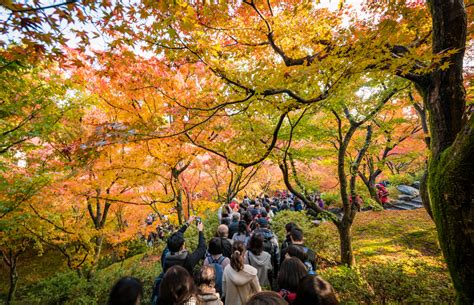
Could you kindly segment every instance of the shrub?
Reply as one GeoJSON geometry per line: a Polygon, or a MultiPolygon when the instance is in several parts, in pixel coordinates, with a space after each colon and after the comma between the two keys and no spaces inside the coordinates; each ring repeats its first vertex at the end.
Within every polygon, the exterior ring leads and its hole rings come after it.
{"type": "Polygon", "coordinates": [[[331,222],[324,222],[319,226],[314,225],[311,220],[305,212],[281,211],[273,218],[271,227],[277,235],[280,242],[284,240],[286,232],[285,229],[285,224],[291,222],[295,223],[304,231],[305,245],[307,246],[315,251],[319,257],[322,257],[327,260],[334,261],[338,259],[339,255],[338,235],[336,227],[331,222]]]}
{"type": "Polygon", "coordinates": [[[326,206],[331,208],[336,207],[340,207],[341,205],[340,195],[339,192],[326,192],[321,194],[321,197],[324,201],[326,206]]]}
{"type": "Polygon", "coordinates": [[[142,256],[140,255],[129,260],[118,263],[96,272],[93,276],[88,279],[74,271],[70,271],[63,273],[59,273],[52,277],[41,281],[22,290],[18,291],[16,304],[89,304],[106,304],[111,287],[117,280],[124,276],[131,276],[139,278],[142,282],[144,286],[144,295],[142,299],[142,304],[148,304],[151,298],[152,286],[155,279],[161,271],[161,266],[157,261],[150,264],[144,264],[141,260],[142,256]]]}
{"type": "Polygon", "coordinates": [[[374,294],[371,288],[358,269],[353,269],[343,266],[337,266],[339,267],[328,268],[319,272],[320,276],[329,282],[334,288],[337,293],[341,303],[349,303],[358,304],[363,303],[368,304],[374,298],[374,294]]]}
{"type": "Polygon", "coordinates": [[[374,262],[352,269],[342,266],[330,268],[320,271],[320,275],[330,283],[338,293],[341,303],[387,304],[412,303],[421,304],[419,303],[430,304],[440,303],[445,304],[455,302],[454,290],[448,275],[444,267],[419,258],[399,259],[392,259],[380,262],[374,262]]]}
{"type": "Polygon", "coordinates": [[[455,299],[454,292],[450,279],[445,269],[420,258],[406,258],[408,259],[391,260],[380,263],[371,263],[364,266],[362,272],[375,293],[375,303],[385,303],[389,302],[406,303],[454,303],[455,299]]]}

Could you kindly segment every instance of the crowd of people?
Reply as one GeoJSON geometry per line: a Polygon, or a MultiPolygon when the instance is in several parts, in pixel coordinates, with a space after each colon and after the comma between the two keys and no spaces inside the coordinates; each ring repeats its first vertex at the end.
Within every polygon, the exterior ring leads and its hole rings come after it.
{"type": "MultiPolygon", "coordinates": [[[[218,211],[219,225],[214,236],[207,244],[203,233],[204,225],[199,219],[191,216],[181,228],[168,237],[166,247],[161,256],[162,273],[157,277],[154,284],[151,303],[155,305],[206,305],[307,304],[339,304],[332,286],[317,275],[316,252],[304,245],[304,232],[294,222],[285,225],[286,235],[281,245],[271,227],[272,218],[280,211],[287,209],[297,210],[304,209],[303,202],[289,196],[274,198],[265,197],[254,200],[245,197],[240,203],[235,200],[222,206],[218,211]],[[198,228],[198,244],[194,251],[187,250],[184,234],[188,227],[194,223],[198,228]]],[[[138,279],[126,277],[119,280],[110,292],[109,305],[124,304],[140,304],[140,300],[143,295],[142,287],[138,279]]]]}

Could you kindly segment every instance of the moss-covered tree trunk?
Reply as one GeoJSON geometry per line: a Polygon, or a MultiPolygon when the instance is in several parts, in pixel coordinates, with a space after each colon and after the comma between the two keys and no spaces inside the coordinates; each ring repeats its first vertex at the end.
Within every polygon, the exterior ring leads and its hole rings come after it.
{"type": "Polygon", "coordinates": [[[432,0],[428,2],[432,17],[433,25],[433,53],[437,54],[449,50],[457,50],[457,53],[448,58],[450,65],[448,69],[444,70],[437,69],[419,81],[418,85],[421,89],[425,104],[429,114],[429,124],[431,135],[431,155],[428,168],[427,186],[431,208],[437,228],[440,244],[448,266],[457,294],[458,304],[474,304],[474,165],[474,123],[472,115],[466,108],[466,99],[462,73],[467,27],[467,14],[462,0],[432,0]]]}

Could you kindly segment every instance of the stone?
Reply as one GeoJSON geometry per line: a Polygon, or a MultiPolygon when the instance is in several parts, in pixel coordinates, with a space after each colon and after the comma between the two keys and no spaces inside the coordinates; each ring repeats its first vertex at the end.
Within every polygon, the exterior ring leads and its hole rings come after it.
{"type": "Polygon", "coordinates": [[[405,185],[400,185],[396,188],[403,194],[404,194],[412,196],[419,196],[419,190],[413,187],[405,185]]]}

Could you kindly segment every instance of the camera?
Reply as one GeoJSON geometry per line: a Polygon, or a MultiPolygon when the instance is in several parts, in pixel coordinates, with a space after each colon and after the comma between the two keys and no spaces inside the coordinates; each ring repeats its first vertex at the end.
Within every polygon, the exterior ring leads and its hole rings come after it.
{"type": "Polygon", "coordinates": [[[196,217],[195,219],[196,225],[200,223],[202,222],[200,221],[202,221],[200,217],[196,217]]]}

